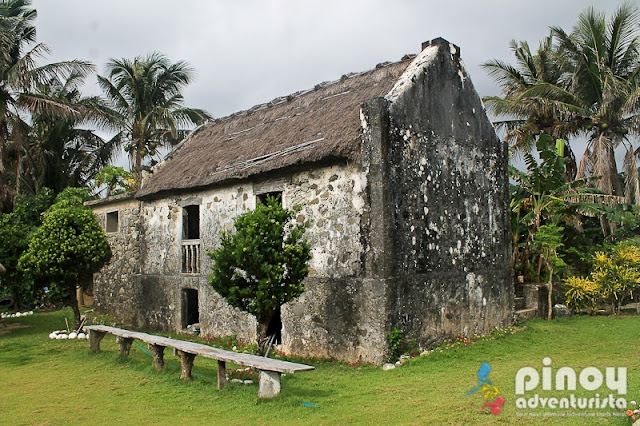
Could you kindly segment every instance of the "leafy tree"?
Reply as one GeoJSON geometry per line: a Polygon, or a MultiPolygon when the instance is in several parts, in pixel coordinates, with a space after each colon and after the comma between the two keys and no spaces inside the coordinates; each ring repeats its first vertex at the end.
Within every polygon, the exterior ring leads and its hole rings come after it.
{"type": "Polygon", "coordinates": [[[32,237],[28,249],[19,259],[19,267],[32,276],[41,284],[46,283],[67,292],[71,306],[74,311],[76,325],[80,326],[80,313],[76,297],[76,285],[85,288],[91,285],[93,276],[111,257],[111,251],[104,230],[100,226],[90,208],[84,206],[83,202],[87,195],[86,189],[68,188],[58,195],[55,203],[45,212],[42,224],[32,237]]]}
{"type": "Polygon", "coordinates": [[[106,197],[132,191],[136,188],[136,183],[132,174],[121,167],[109,166],[100,170],[95,177],[95,188],[98,188],[105,184],[107,192],[106,197]]]}
{"type": "Polygon", "coordinates": [[[133,61],[126,59],[111,59],[107,64],[107,77],[99,76],[98,80],[112,108],[111,117],[120,131],[108,142],[115,148],[123,145],[130,157],[131,168],[138,183],[141,183],[142,164],[144,160],[157,154],[158,148],[176,143],[186,135],[185,128],[211,117],[205,110],[188,108],[182,106],[183,98],[181,91],[192,81],[193,71],[185,61],[171,62],[159,53],[155,52],[145,57],[136,57],[133,61]]]}
{"type": "Polygon", "coordinates": [[[236,232],[232,234],[223,232],[220,248],[206,252],[214,261],[212,273],[209,277],[209,283],[230,305],[255,315],[258,323],[258,353],[263,354],[269,323],[281,305],[299,296],[304,290],[303,280],[308,275],[308,262],[310,258],[310,245],[303,236],[307,225],[292,222],[296,211],[284,208],[274,197],[268,197],[266,205],[259,204],[254,211],[247,212],[237,217],[234,222],[236,232]]]}
{"type": "Polygon", "coordinates": [[[44,188],[37,196],[21,195],[17,197],[13,212],[0,215],[0,257],[0,262],[6,270],[0,285],[9,292],[19,308],[34,302],[37,289],[34,284],[18,267],[18,260],[27,249],[29,240],[32,234],[42,224],[42,214],[52,205],[54,197],[51,190],[44,188]]]}

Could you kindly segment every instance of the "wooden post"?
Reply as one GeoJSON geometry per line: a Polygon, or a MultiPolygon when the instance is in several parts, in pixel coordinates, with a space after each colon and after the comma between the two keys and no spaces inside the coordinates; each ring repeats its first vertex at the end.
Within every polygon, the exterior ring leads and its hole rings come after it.
{"type": "Polygon", "coordinates": [[[192,380],[193,378],[191,374],[192,366],[193,368],[194,359],[196,355],[188,353],[178,350],[176,354],[180,357],[181,363],[181,374],[180,379],[188,380],[192,380]]]}
{"type": "Polygon", "coordinates": [[[118,342],[120,354],[123,357],[127,357],[129,354],[131,346],[134,340],[134,339],[117,336],[116,339],[117,344],[118,342]]]}
{"type": "Polygon", "coordinates": [[[259,385],[258,398],[272,398],[278,395],[280,391],[280,379],[281,373],[273,371],[260,370],[259,377],[259,385]]]}
{"type": "Polygon", "coordinates": [[[153,358],[154,367],[157,371],[161,371],[164,367],[164,358],[163,360],[165,346],[162,346],[153,344],[149,344],[148,347],[152,354],[153,358]]]}
{"type": "Polygon", "coordinates": [[[89,334],[89,338],[91,351],[95,352],[99,352],[100,350],[100,343],[103,337],[105,336],[106,332],[102,332],[94,330],[90,330],[89,334]]]}
{"type": "Polygon", "coordinates": [[[227,380],[226,373],[226,363],[223,361],[218,360],[218,388],[219,390],[223,389],[226,384],[227,380]]]}

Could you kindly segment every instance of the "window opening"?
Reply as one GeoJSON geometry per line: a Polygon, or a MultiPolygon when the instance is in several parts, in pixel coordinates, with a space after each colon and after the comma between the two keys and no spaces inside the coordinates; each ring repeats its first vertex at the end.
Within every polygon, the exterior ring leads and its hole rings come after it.
{"type": "Polygon", "coordinates": [[[281,191],[275,191],[271,192],[267,192],[263,193],[257,195],[257,202],[261,204],[267,204],[267,197],[271,197],[275,198],[277,202],[281,205],[282,205],[282,198],[283,192],[281,191]]]}
{"type": "Polygon", "coordinates": [[[119,222],[119,212],[117,211],[113,211],[115,212],[110,212],[106,213],[106,232],[111,233],[113,233],[118,232],[119,222]]]}

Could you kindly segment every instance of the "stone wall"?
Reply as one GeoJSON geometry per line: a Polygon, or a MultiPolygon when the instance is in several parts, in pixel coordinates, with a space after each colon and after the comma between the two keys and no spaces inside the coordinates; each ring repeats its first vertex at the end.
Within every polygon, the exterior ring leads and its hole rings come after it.
{"type": "Polygon", "coordinates": [[[346,277],[358,277],[362,272],[361,258],[363,250],[361,231],[361,218],[365,211],[366,180],[358,166],[341,163],[288,174],[269,180],[245,181],[238,184],[177,196],[142,202],[128,201],[135,209],[122,204],[110,203],[106,206],[92,206],[99,217],[108,209],[119,209],[121,217],[136,225],[135,245],[131,242],[128,227],[110,238],[114,252],[114,259],[96,278],[101,310],[111,313],[137,327],[181,331],[181,290],[186,289],[198,290],[201,333],[206,336],[237,335],[240,339],[254,340],[256,336],[256,322],[254,317],[229,306],[208,284],[207,276],[213,265],[204,251],[218,247],[222,230],[232,230],[234,217],[255,207],[257,193],[264,187],[283,191],[283,202],[286,207],[302,206],[295,220],[310,223],[306,235],[312,246],[312,257],[307,285],[310,290],[301,298],[282,308],[284,350],[300,353],[321,353],[330,356],[359,353],[357,337],[364,332],[352,324],[353,317],[343,307],[350,303],[343,296],[362,284],[358,280],[343,287],[346,277]],[[200,205],[201,270],[199,274],[186,274],[181,271],[182,216],[184,205],[200,205]],[[123,262],[134,263],[136,268],[123,269],[123,262]],[[122,248],[136,248],[136,257],[122,248]],[[322,335],[336,336],[329,342],[322,335]],[[346,332],[352,327],[353,333],[346,332]]]}
{"type": "Polygon", "coordinates": [[[385,99],[389,115],[389,161],[391,165],[388,176],[393,234],[393,257],[390,261],[394,284],[392,300],[392,322],[426,347],[447,337],[487,332],[495,327],[510,324],[512,317],[513,290],[510,271],[510,211],[508,205],[508,161],[506,145],[499,141],[468,76],[460,61],[458,48],[441,39],[424,49],[404,76],[411,84],[399,83],[385,99]]]}
{"type": "Polygon", "coordinates": [[[107,232],[107,237],[112,250],[112,258],[109,263],[102,268],[100,272],[94,275],[94,305],[100,311],[108,313],[131,324],[137,323],[139,315],[139,292],[141,251],[145,237],[141,231],[140,218],[140,203],[133,198],[133,194],[112,197],[108,201],[100,200],[87,203],[92,209],[102,227],[106,230],[106,219],[107,213],[118,212],[118,229],[114,232],[107,232]]]}

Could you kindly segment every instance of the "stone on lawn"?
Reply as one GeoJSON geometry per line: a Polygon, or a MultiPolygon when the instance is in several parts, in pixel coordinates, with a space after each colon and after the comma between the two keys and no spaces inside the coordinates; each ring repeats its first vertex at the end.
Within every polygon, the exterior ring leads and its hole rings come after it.
{"type": "Polygon", "coordinates": [[[382,370],[385,371],[393,369],[396,367],[394,364],[391,363],[387,363],[382,366],[382,370]]]}
{"type": "Polygon", "coordinates": [[[572,313],[570,309],[566,306],[561,304],[557,304],[553,306],[553,317],[556,318],[567,317],[571,317],[572,313]]]}

